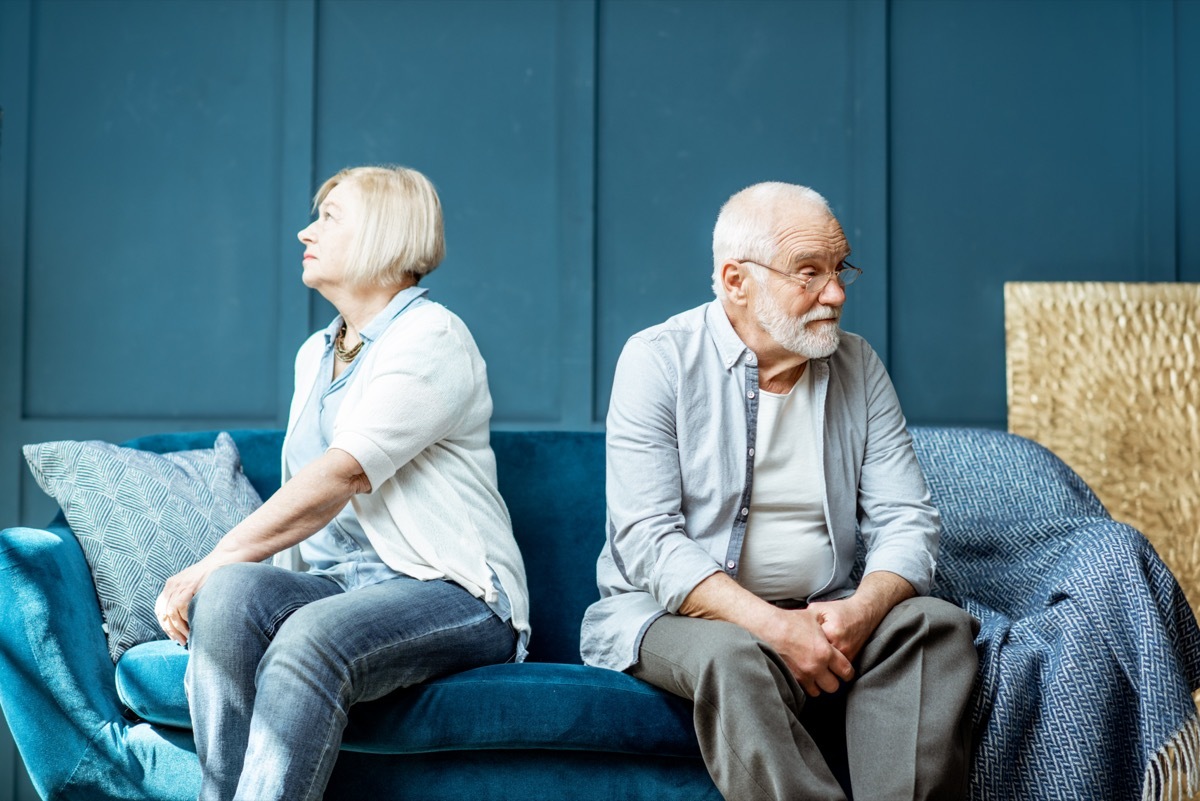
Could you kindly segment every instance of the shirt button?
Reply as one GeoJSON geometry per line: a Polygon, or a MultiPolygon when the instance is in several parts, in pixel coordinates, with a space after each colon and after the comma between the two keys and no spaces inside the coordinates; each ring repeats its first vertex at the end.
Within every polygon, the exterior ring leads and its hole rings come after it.
{"type": "Polygon", "coordinates": [[[748,508],[742,508],[741,511],[741,515],[744,516],[748,515],[748,508]]]}
{"type": "Polygon", "coordinates": [[[736,565],[737,564],[733,561],[728,561],[727,564],[728,569],[734,569],[736,565]]]}
{"type": "Polygon", "coordinates": [[[755,392],[753,391],[747,391],[747,397],[752,400],[755,396],[755,392]]]}
{"type": "Polygon", "coordinates": [[[752,457],[753,457],[755,453],[755,450],[752,446],[748,451],[748,455],[752,457]]]}

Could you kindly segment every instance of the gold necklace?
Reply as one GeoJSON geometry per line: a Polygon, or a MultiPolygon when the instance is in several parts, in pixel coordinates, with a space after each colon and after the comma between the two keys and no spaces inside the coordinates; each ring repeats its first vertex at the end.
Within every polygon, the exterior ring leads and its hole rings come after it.
{"type": "Polygon", "coordinates": [[[341,329],[335,338],[334,347],[336,359],[344,363],[349,363],[353,361],[362,349],[364,342],[361,338],[358,344],[347,351],[344,346],[344,341],[347,330],[346,324],[344,321],[341,329]]]}

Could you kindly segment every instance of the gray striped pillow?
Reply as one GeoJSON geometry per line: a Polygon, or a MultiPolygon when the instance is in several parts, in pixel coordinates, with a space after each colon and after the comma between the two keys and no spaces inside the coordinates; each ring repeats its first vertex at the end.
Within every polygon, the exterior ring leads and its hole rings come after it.
{"type": "Polygon", "coordinates": [[[212,449],[157,454],[95,441],[60,441],[24,446],[23,452],[37,482],[60,505],[83,550],[94,579],[112,659],[115,663],[124,651],[141,642],[165,638],[154,616],[154,601],[168,578],[208,554],[222,536],[261,504],[261,500],[242,471],[237,447],[228,433],[220,432],[212,449]]]}

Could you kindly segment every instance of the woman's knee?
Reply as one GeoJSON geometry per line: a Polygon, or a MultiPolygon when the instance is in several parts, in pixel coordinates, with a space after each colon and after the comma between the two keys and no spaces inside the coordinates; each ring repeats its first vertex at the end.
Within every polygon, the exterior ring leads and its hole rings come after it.
{"type": "Polygon", "coordinates": [[[223,616],[233,611],[241,610],[244,606],[246,598],[250,596],[257,581],[257,568],[266,567],[260,564],[237,563],[220,567],[211,574],[192,600],[189,620],[193,625],[200,619],[215,616],[223,616]]]}
{"type": "Polygon", "coordinates": [[[306,577],[288,570],[261,563],[235,563],[220,567],[212,573],[193,599],[190,609],[189,621],[193,629],[209,627],[217,631],[230,631],[248,624],[253,628],[266,630],[273,634],[274,629],[292,610],[321,596],[302,583],[306,577]]]}

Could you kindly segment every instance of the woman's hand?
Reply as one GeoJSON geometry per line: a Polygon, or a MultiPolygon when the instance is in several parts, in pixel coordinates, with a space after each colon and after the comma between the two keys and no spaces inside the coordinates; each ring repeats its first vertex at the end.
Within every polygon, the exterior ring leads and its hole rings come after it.
{"type": "Polygon", "coordinates": [[[168,579],[155,604],[155,614],[161,627],[171,639],[182,645],[186,645],[190,632],[188,614],[189,604],[214,570],[226,564],[260,561],[302,541],[331,521],[355,493],[371,492],[371,485],[358,461],[347,452],[333,448],[300,470],[258,509],[228,532],[209,555],[168,579]]]}
{"type": "Polygon", "coordinates": [[[171,639],[181,645],[186,645],[190,633],[188,614],[190,602],[206,581],[208,577],[219,565],[205,558],[168,579],[155,604],[155,613],[160,626],[171,639]]]}
{"type": "Polygon", "coordinates": [[[186,644],[190,633],[188,610],[190,602],[214,570],[226,564],[260,561],[302,541],[331,521],[355,493],[371,492],[371,485],[358,461],[347,452],[333,448],[300,470],[258,509],[228,532],[208,556],[168,579],[155,604],[155,614],[161,627],[171,639],[182,645],[186,644]]]}

